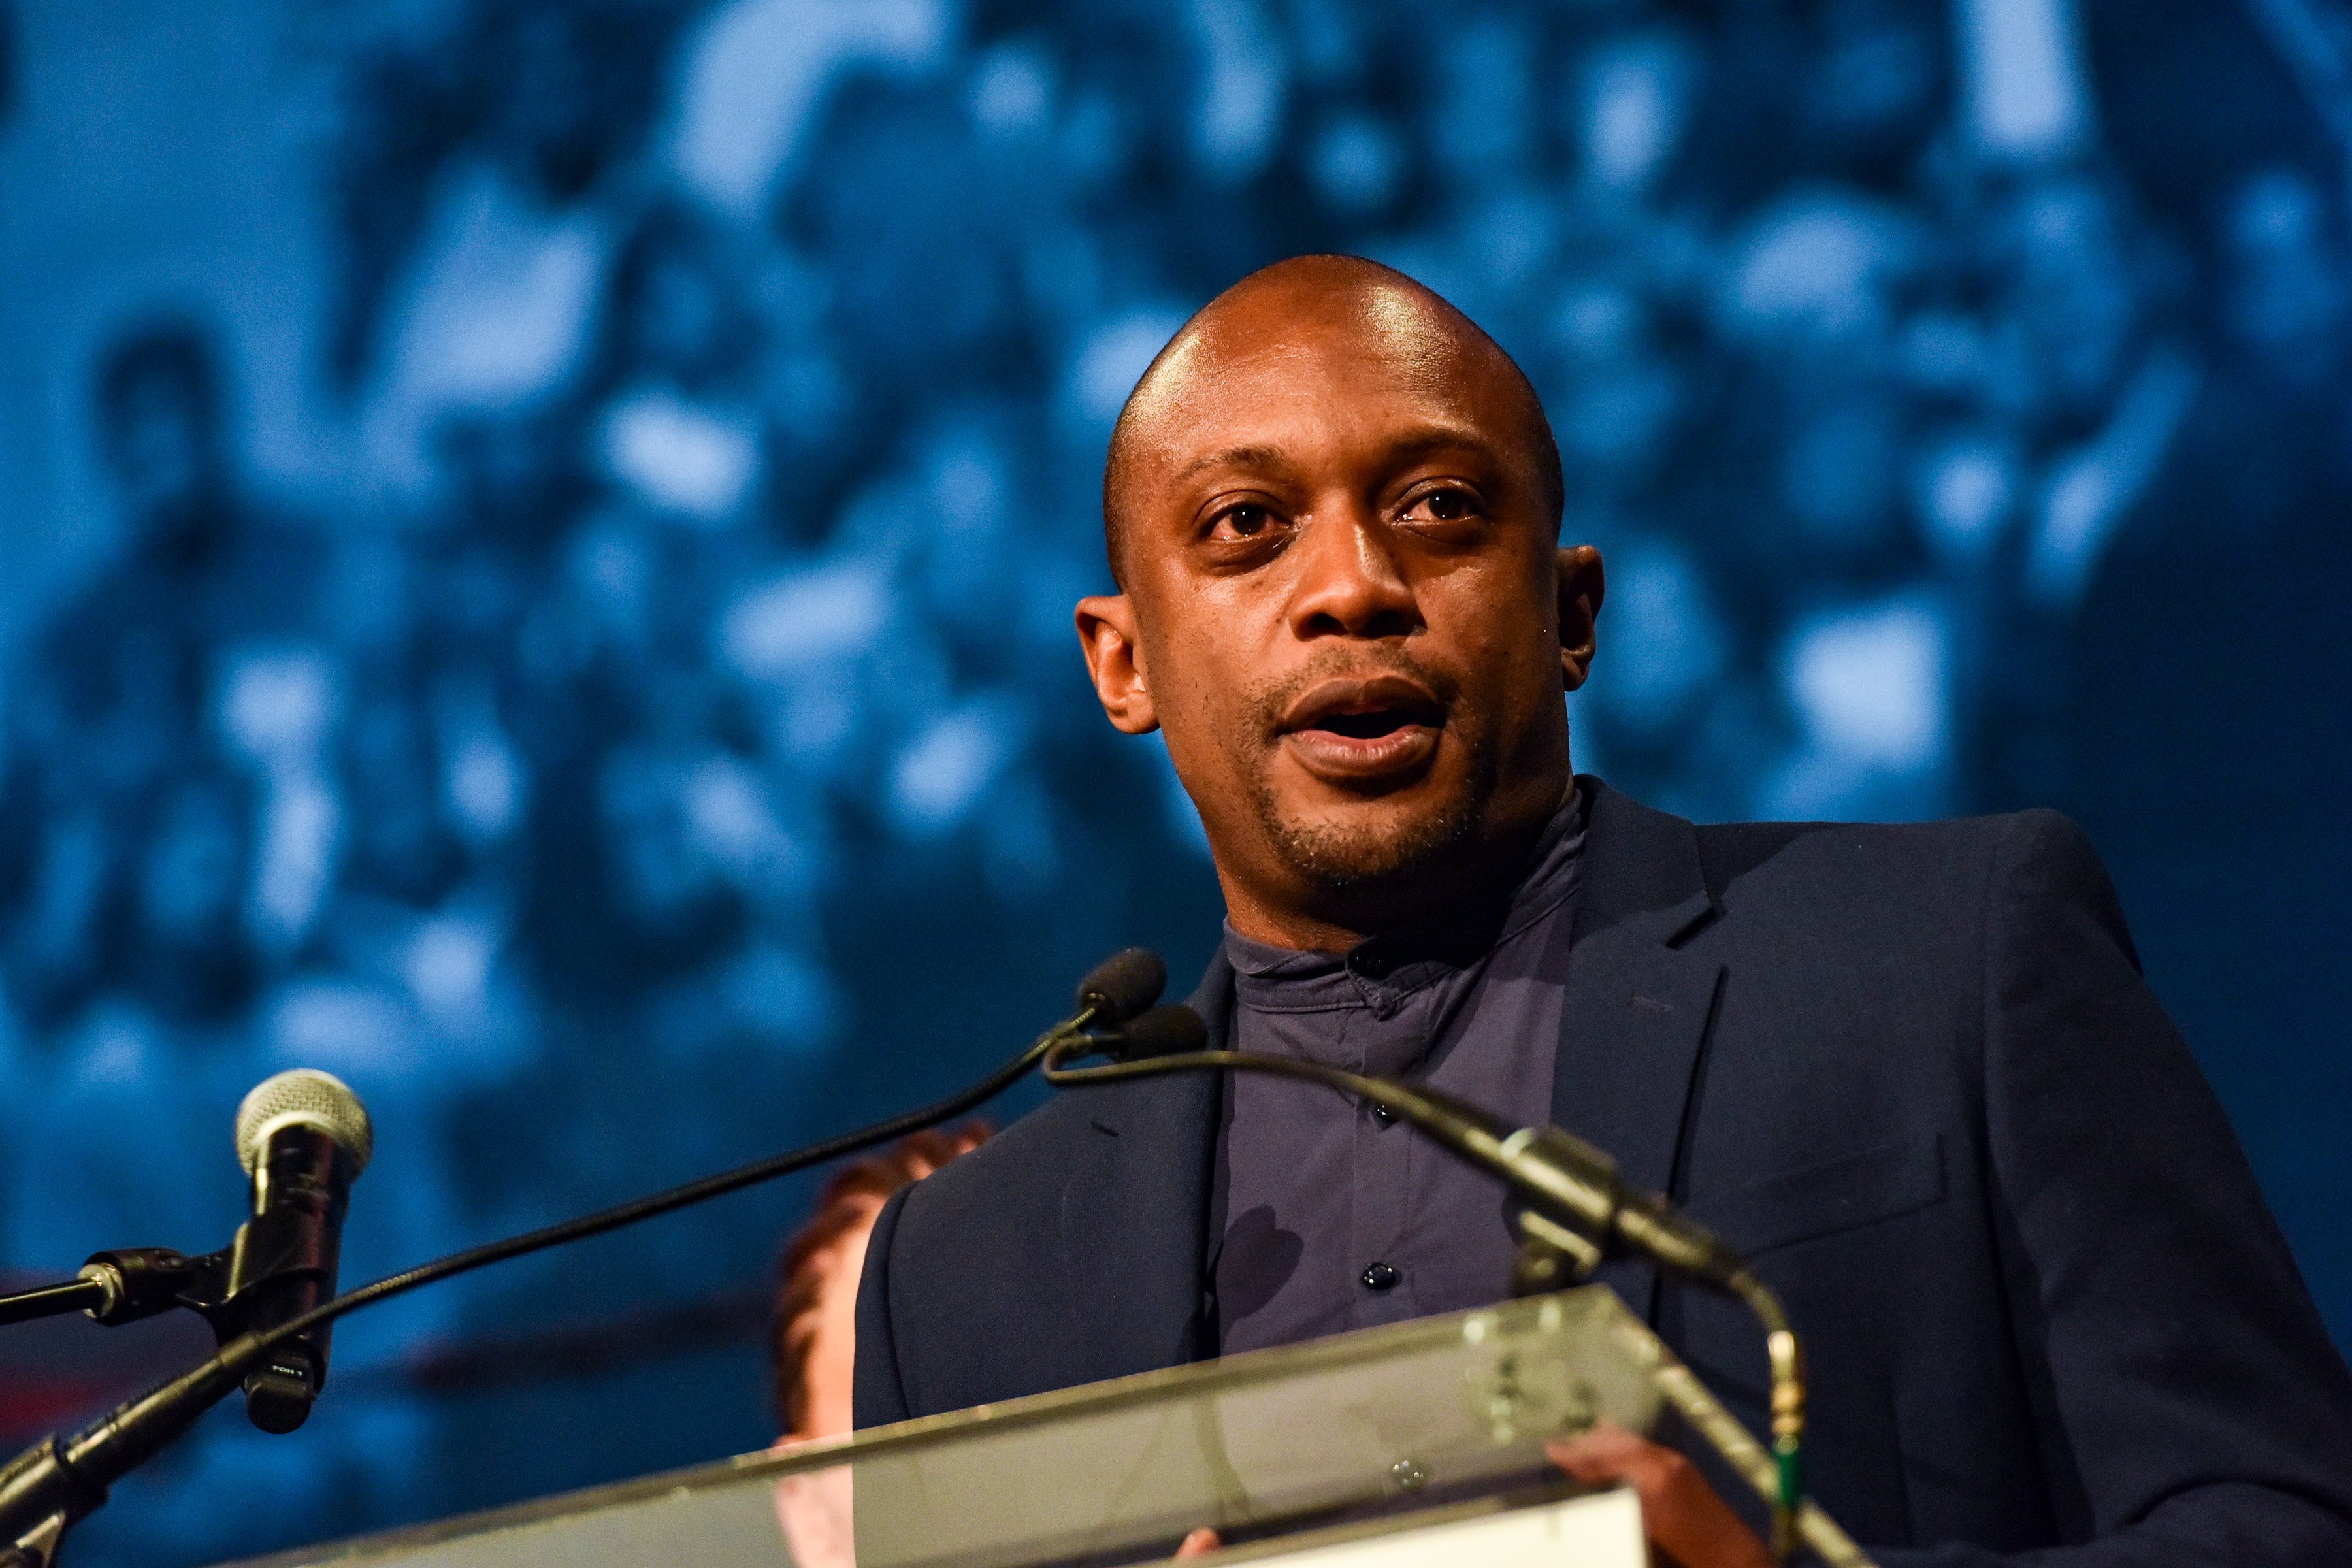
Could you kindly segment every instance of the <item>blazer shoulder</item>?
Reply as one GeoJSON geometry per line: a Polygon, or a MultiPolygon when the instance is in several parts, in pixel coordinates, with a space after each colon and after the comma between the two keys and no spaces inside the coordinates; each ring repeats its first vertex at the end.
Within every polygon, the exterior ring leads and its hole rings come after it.
{"type": "Polygon", "coordinates": [[[1880,879],[1906,873],[1942,876],[1963,863],[1979,868],[1978,882],[2009,864],[2047,862],[2076,870],[2097,860],[2080,827],[2056,810],[2036,808],[2011,813],[1906,823],[1812,821],[1749,821],[1697,826],[1694,830],[1707,891],[1716,896],[1759,872],[1798,864],[1812,874],[1880,879]]]}
{"type": "Polygon", "coordinates": [[[908,1221],[923,1230],[939,1224],[990,1226],[1003,1223],[1002,1211],[1027,1196],[1057,1200],[1063,1186],[1092,1147],[1102,1090],[1080,1089],[1062,1092],[1018,1119],[975,1149],[925,1177],[911,1189],[908,1221]]]}
{"type": "Polygon", "coordinates": [[[2115,889],[2084,830],[2056,810],[2037,810],[1909,824],[1754,821],[1697,827],[1693,837],[1707,894],[1733,927],[1758,935],[1757,916],[1802,946],[1798,931],[1853,952],[1886,949],[1948,965],[1990,944],[2014,944],[2021,935],[2081,919],[2096,926],[2136,968],[2137,960],[2115,889]]]}

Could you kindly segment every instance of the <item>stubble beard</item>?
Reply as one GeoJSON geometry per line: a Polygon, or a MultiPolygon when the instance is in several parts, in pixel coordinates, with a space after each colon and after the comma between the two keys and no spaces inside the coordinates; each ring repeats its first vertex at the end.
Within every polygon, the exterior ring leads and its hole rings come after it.
{"type": "MultiPolygon", "coordinates": [[[[1491,737],[1463,722],[1458,702],[1448,700],[1448,722],[1440,743],[1464,748],[1466,761],[1460,787],[1417,817],[1400,825],[1354,826],[1301,821],[1286,812],[1266,768],[1255,771],[1251,782],[1252,803],[1266,840],[1286,868],[1304,881],[1335,896],[1396,889],[1455,861],[1481,836],[1486,805],[1494,793],[1500,770],[1491,737]]],[[[1270,718],[1286,710],[1291,695],[1335,670],[1317,667],[1255,697],[1254,708],[1270,718]]],[[[1444,698],[1453,698],[1454,688],[1409,658],[1395,658],[1380,662],[1417,678],[1444,698]]]]}

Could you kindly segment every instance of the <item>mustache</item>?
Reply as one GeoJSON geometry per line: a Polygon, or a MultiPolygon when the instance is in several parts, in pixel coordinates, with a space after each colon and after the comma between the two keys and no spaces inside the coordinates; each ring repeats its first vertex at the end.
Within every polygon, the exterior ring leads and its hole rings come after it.
{"type": "Polygon", "coordinates": [[[1300,697],[1311,688],[1333,679],[1367,680],[1384,675],[1400,676],[1421,685],[1450,713],[1461,689],[1455,679],[1402,648],[1331,647],[1309,659],[1305,666],[1279,679],[1252,687],[1249,695],[1251,712],[1269,743],[1284,732],[1286,717],[1300,697]]]}

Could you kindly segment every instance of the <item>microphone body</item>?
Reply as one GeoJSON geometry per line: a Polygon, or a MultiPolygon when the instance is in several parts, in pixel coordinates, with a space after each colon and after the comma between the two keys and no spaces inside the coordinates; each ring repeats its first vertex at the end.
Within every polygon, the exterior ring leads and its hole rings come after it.
{"type": "MultiPolygon", "coordinates": [[[[311,1125],[290,1124],[273,1132],[261,1150],[253,1184],[253,1215],[239,1229],[230,1250],[226,1298],[242,1307],[237,1318],[247,1331],[264,1331],[289,1321],[334,1296],[341,1229],[355,1167],[351,1152],[332,1134],[311,1125]]],[[[331,1325],[323,1324],[284,1342],[244,1382],[249,1417],[263,1430],[283,1433],[300,1426],[325,1382],[331,1325]]]]}
{"type": "MultiPolygon", "coordinates": [[[[252,1180],[251,1215],[229,1248],[223,1307],[236,1331],[257,1334],[288,1323],[333,1298],[350,1187],[373,1154],[373,1130],[362,1104],[339,1079],[312,1069],[299,1069],[268,1079],[247,1096],[237,1119],[237,1149],[252,1180]]],[[[331,1326],[324,1322],[278,1342],[244,1381],[248,1417],[263,1430],[282,1434],[301,1426],[326,1379],[331,1326]]]]}

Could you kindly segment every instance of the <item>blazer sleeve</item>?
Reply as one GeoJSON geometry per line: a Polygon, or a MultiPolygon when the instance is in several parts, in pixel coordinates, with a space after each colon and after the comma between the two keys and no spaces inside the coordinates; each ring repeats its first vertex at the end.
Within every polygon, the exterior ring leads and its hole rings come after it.
{"type": "Polygon", "coordinates": [[[2081,830],[2057,813],[2029,812],[2010,820],[1997,846],[1984,914],[1983,1102],[2003,1276],[2018,1355],[2036,1400],[2038,1457],[2063,1536],[2080,1544],[2010,1558],[1967,1546],[1878,1552],[1885,1568],[1979,1568],[2026,1561],[2043,1568],[2142,1568],[2225,1562],[2252,1568],[2352,1563],[2352,1384],[2219,1104],[2141,974],[2110,880],[2081,830]]]}
{"type": "Polygon", "coordinates": [[[901,1379],[890,1308],[890,1271],[896,1232],[906,1201],[914,1188],[911,1184],[898,1191],[882,1207],[869,1237],[860,1278],[854,1329],[853,1423],[859,1429],[906,1420],[912,1415],[901,1379]]]}

